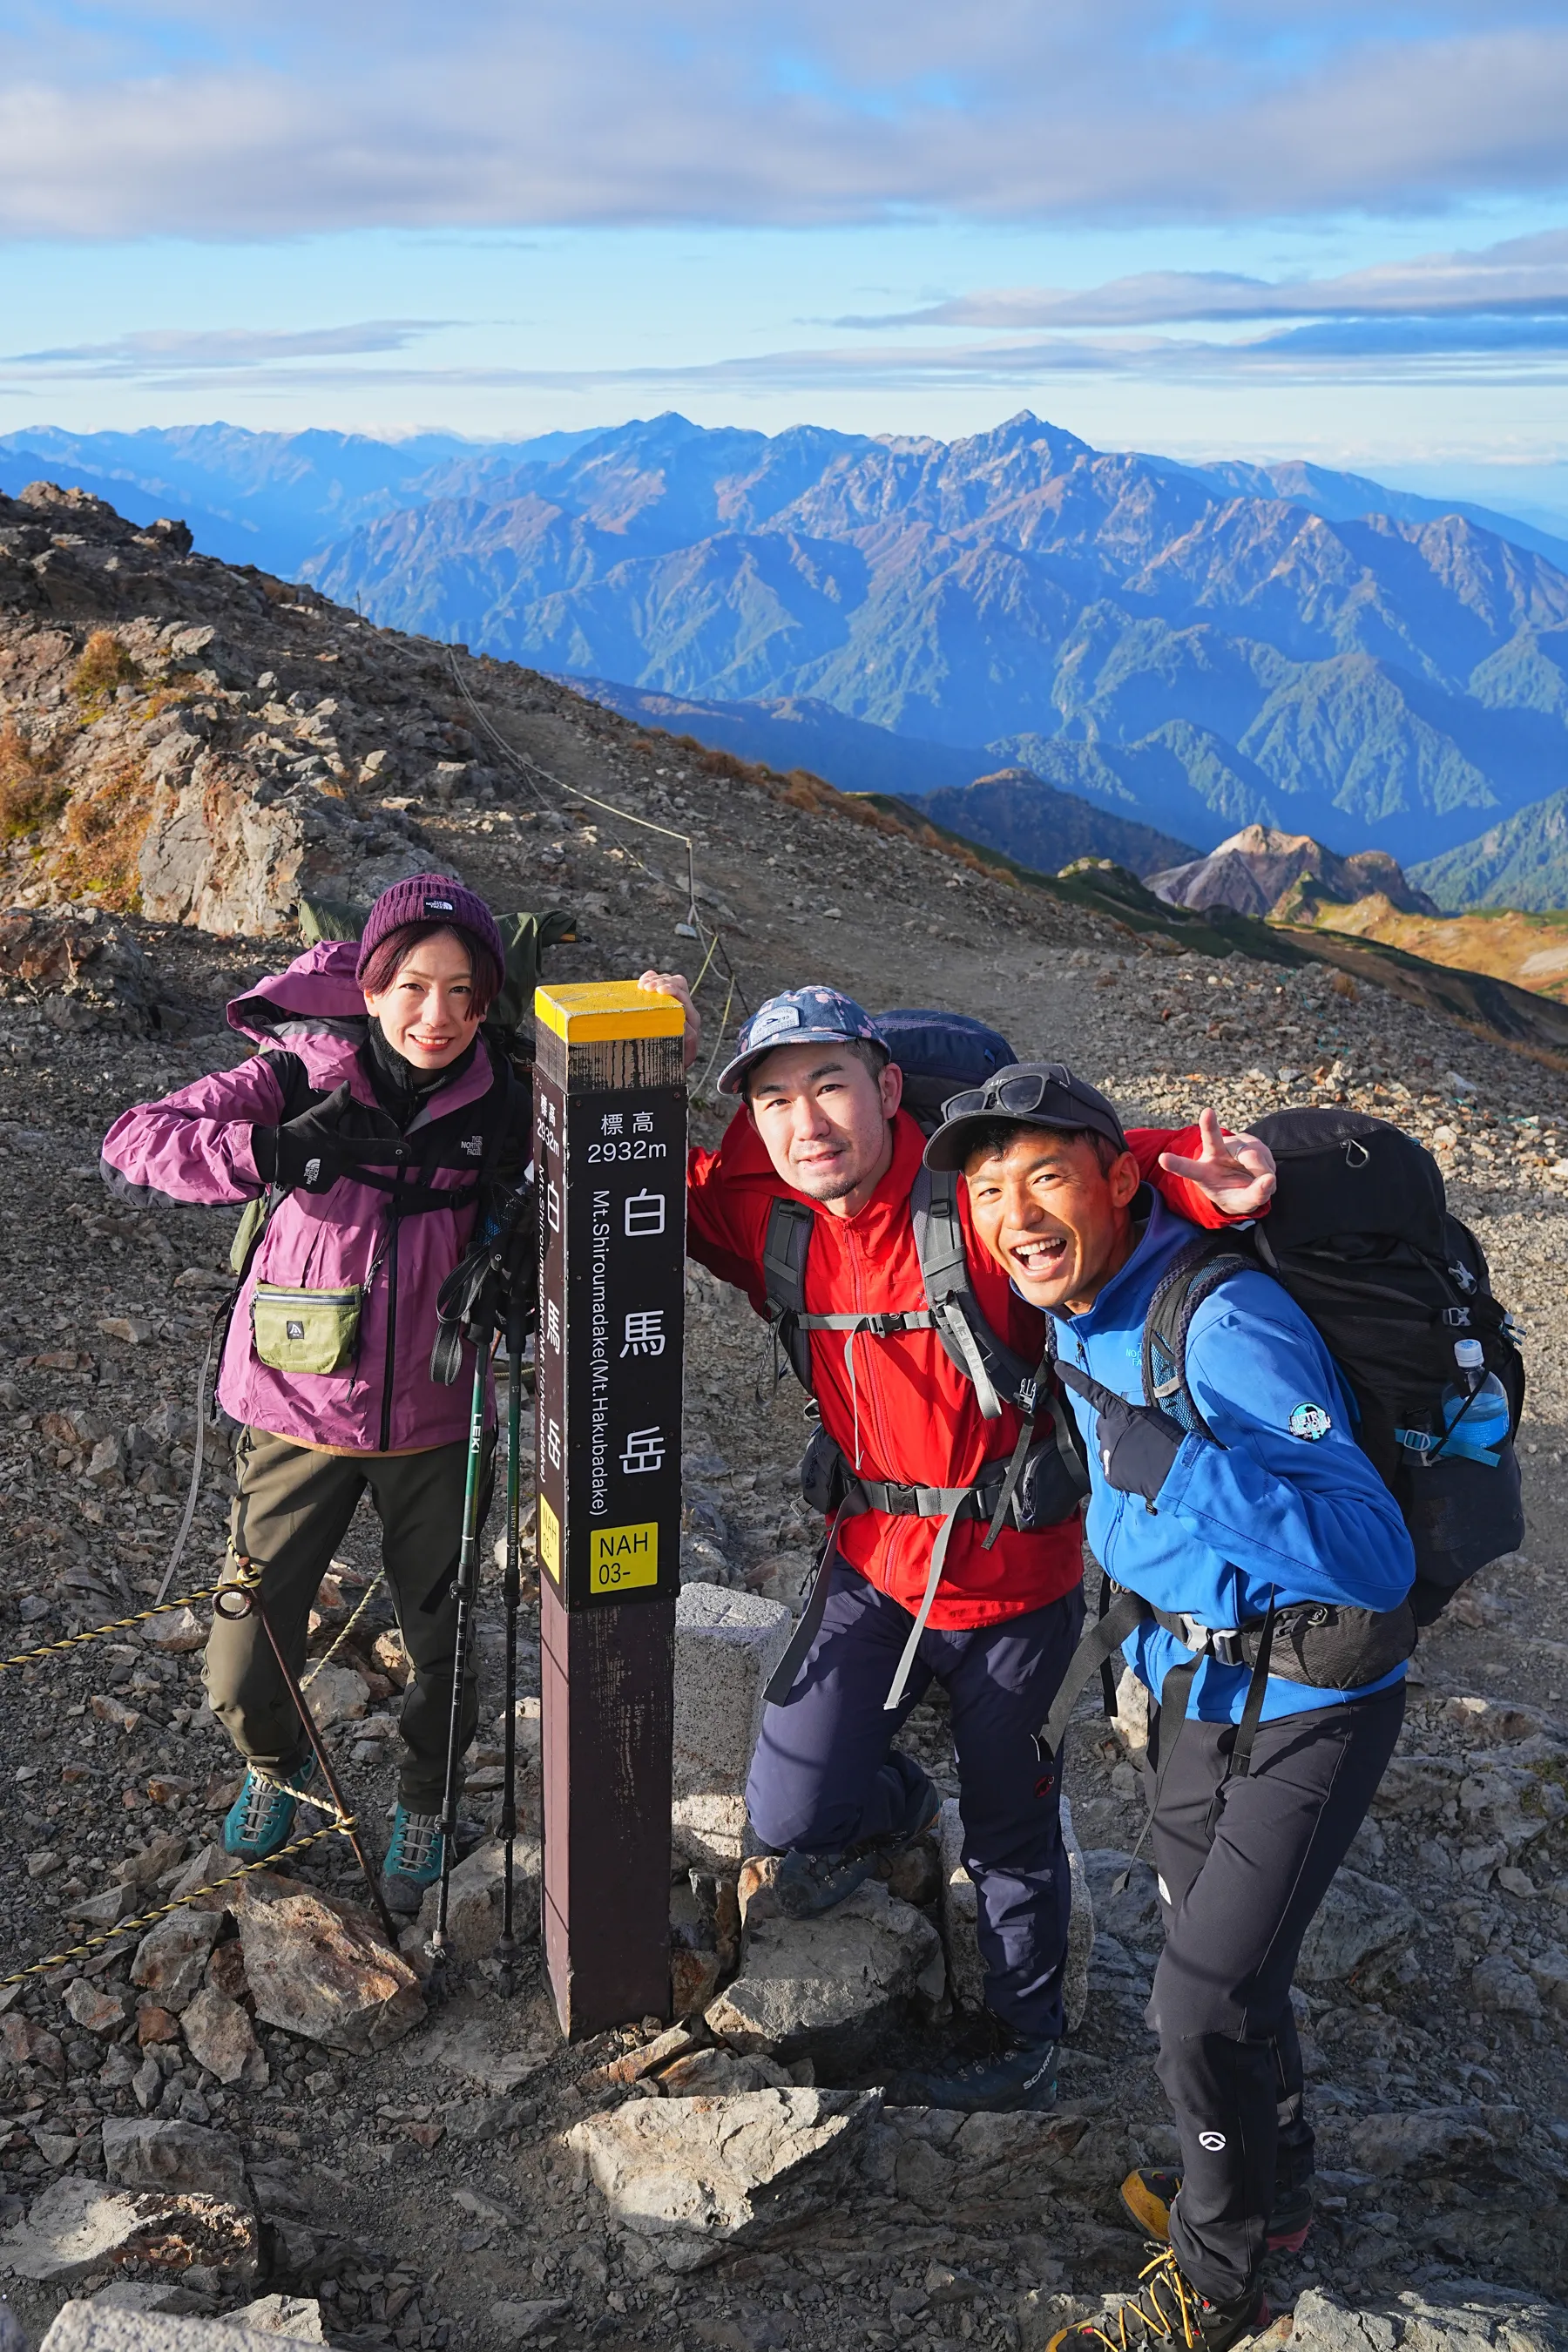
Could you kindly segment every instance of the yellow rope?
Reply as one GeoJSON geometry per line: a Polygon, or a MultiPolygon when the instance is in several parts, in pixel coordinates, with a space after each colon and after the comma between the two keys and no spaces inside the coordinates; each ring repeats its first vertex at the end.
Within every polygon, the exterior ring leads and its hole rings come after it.
{"type": "Polygon", "coordinates": [[[214,1597],[225,1588],[221,1586],[202,1590],[174,1600],[163,1601],[135,1614],[0,1660],[0,1672],[25,1665],[43,1657],[65,1653],[77,1646],[87,1644],[112,1632],[131,1629],[158,1615],[214,1597]]]}
{"type": "Polygon", "coordinates": [[[330,1647],[301,1679],[301,1690],[308,1688],[316,1677],[331,1660],[353,1631],[384,1579],[384,1570],[380,1570],[376,1574],[330,1647]]]}
{"type": "Polygon", "coordinates": [[[234,1870],[150,1912],[123,1920],[111,1930],[0,1978],[0,1987],[8,1986],[89,1955],[123,1938],[153,1927],[161,1919],[249,1874],[268,1868],[333,1834],[346,1834],[357,1826],[357,1816],[340,1815],[324,1827],[310,1832],[262,1860],[237,1864],[234,1870]]]}

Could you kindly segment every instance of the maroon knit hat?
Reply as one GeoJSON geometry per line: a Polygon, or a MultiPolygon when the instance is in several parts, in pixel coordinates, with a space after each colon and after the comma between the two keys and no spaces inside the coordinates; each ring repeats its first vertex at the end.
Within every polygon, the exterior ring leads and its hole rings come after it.
{"type": "Polygon", "coordinates": [[[492,913],[482,898],[453,877],[430,873],[402,879],[383,892],[374,903],[363,930],[355,978],[363,981],[368,961],[379,942],[405,925],[432,922],[470,934],[492,956],[498,974],[505,974],[506,951],[492,913]]]}

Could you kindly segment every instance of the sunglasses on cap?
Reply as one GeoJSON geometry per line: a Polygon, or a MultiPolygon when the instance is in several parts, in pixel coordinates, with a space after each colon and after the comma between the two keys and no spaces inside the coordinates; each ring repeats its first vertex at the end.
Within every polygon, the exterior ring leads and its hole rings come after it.
{"type": "Polygon", "coordinates": [[[1039,1109],[1050,1094],[1066,1095],[1097,1116],[1085,1124],[1099,1124],[1107,1107],[1102,1097],[1086,1090],[1064,1065],[1050,1065],[1036,1068],[1001,1072],[980,1087],[946,1098],[942,1108],[944,1122],[987,1113],[1026,1115],[1039,1109]]]}

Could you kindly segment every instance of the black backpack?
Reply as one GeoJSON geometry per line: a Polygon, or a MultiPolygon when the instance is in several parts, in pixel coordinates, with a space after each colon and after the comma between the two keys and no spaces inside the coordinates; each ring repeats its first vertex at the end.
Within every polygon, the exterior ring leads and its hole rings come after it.
{"type": "MultiPolygon", "coordinates": [[[[858,1336],[883,1339],[911,1329],[934,1328],[949,1359],[973,1383],[984,1418],[998,1419],[1005,1402],[1020,1409],[1031,1444],[1015,1465],[994,1465],[973,1496],[974,1508],[993,1518],[998,1505],[1018,1526],[1037,1528],[1068,1517],[1089,1487],[1075,1420],[1059,1395],[1051,1402],[1042,1390],[1040,1365],[1024,1360],[991,1328],[974,1296],[965,1254],[955,1174],[921,1169],[910,1192],[910,1207],[926,1302],[924,1308],[877,1314],[813,1315],[805,1308],[805,1270],[816,1213],[805,1202],[779,1198],[771,1204],[763,1253],[764,1281],[774,1342],[808,1393],[813,1386],[809,1333],[816,1328],[841,1333],[849,1362],[858,1336]]],[[[900,1009],[877,1016],[877,1025],[904,1076],[903,1105],[928,1136],[941,1123],[945,1100],[977,1085],[1016,1059],[1005,1037],[968,1016],[921,1009],[900,1009]]],[[[829,1514],[839,1507],[854,1473],[827,1433],[818,1431],[802,1465],[803,1492],[813,1506],[829,1514]]],[[[897,1489],[862,1479],[858,1484],[873,1507],[931,1514],[943,1489],[897,1489]]]]}
{"type": "Polygon", "coordinates": [[[1144,1394],[1190,1428],[1208,1434],[1185,1381],[1185,1341],[1196,1305],[1237,1270],[1265,1271],[1277,1278],[1319,1329],[1352,1394],[1360,1415],[1357,1438],[1399,1503],[1414,1542],[1417,1575],[1410,1598],[1417,1625],[1432,1623],[1464,1580],[1524,1540],[1520,1471],[1514,1445],[1526,1381],[1515,1326],[1491,1290],[1486,1257],[1475,1235],[1448,1211],[1441,1171],[1428,1150],[1388,1122],[1349,1108],[1299,1108],[1266,1115],[1250,1129],[1275,1154],[1279,1186],[1267,1220],[1245,1231],[1205,1235],[1173,1262],[1151,1302],[1142,1337],[1144,1394]],[[1442,1452],[1442,1396],[1455,1383],[1455,1340],[1478,1339],[1510,1402],[1510,1434],[1496,1467],[1442,1452]],[[1402,1429],[1439,1440],[1419,1455],[1399,1441],[1402,1429]]]}

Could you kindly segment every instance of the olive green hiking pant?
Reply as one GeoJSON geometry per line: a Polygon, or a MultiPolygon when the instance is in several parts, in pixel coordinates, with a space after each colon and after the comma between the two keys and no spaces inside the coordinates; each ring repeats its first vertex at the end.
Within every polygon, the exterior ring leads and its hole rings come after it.
{"type": "MultiPolygon", "coordinates": [[[[315,1451],[253,1428],[246,1428],[237,1448],[237,1493],[231,1517],[230,1553],[260,1570],[258,1598],[295,1675],[304,1672],[310,1615],[320,1584],[367,1487],[383,1528],[383,1563],[412,1670],[399,1719],[405,1751],[398,1798],[411,1811],[437,1812],[443,1797],[456,1644],[457,1613],[455,1570],[460,1546],[467,1449],[462,1442],[398,1455],[348,1455],[315,1451]]],[[[257,1613],[237,1620],[216,1613],[205,1656],[208,1704],[244,1758],[281,1777],[291,1773],[309,1751],[300,1718],[257,1613]]],[[[460,1751],[471,1742],[479,1713],[477,1672],[471,1649],[461,1705],[460,1751]]],[[[489,1507],[493,1474],[493,1439],[489,1437],[483,1465],[480,1524],[489,1507]]]]}

